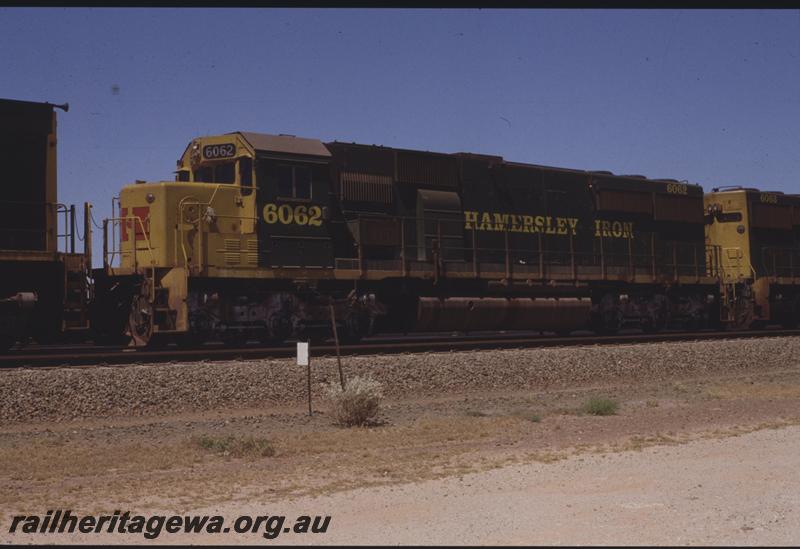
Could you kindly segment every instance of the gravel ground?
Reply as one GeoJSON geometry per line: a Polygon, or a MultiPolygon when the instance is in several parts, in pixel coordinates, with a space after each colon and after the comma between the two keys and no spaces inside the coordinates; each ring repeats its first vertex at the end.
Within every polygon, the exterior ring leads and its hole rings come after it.
{"type": "MultiPolygon", "coordinates": [[[[800,337],[776,337],[752,339],[662,343],[610,346],[531,349],[346,357],[342,361],[347,376],[368,374],[384,384],[386,394],[390,399],[413,395],[442,395],[450,392],[513,389],[539,389],[612,380],[643,382],[705,374],[747,372],[795,366],[800,356],[800,337]]],[[[0,420],[3,424],[46,420],[57,422],[99,417],[144,416],[223,408],[244,408],[267,405],[298,404],[306,398],[305,368],[296,366],[292,359],[156,364],[113,367],[14,370],[0,373],[0,420]]],[[[312,360],[314,398],[321,398],[324,383],[338,381],[335,357],[312,360]]]]}
{"type": "MultiPolygon", "coordinates": [[[[441,545],[676,545],[794,546],[800,536],[800,477],[796,474],[800,461],[800,426],[768,429],[733,437],[702,439],[678,446],[656,446],[637,451],[603,454],[582,454],[554,463],[523,463],[481,472],[400,485],[374,486],[314,497],[273,499],[268,493],[192,509],[187,515],[221,515],[230,526],[238,516],[287,516],[285,526],[293,526],[295,517],[327,515],[332,517],[326,533],[282,533],[274,540],[264,540],[265,526],[255,532],[216,534],[170,534],[165,531],[153,542],[163,544],[234,544],[441,545]]],[[[0,544],[40,543],[128,544],[146,542],[140,534],[10,534],[7,519],[0,530],[0,544]]],[[[159,505],[128,507],[135,515],[173,515],[176,509],[159,505]]],[[[101,507],[95,514],[109,514],[114,507],[101,507]]],[[[45,507],[29,511],[43,514],[45,507]]]]}
{"type": "MultiPolygon", "coordinates": [[[[678,447],[652,447],[639,452],[574,457],[559,463],[518,465],[475,474],[396,487],[367,488],[326,496],[263,504],[259,500],[200,511],[234,517],[240,514],[261,514],[278,509],[289,517],[330,514],[333,518],[326,534],[284,535],[274,540],[282,544],[330,544],[565,545],[795,545],[800,535],[799,511],[800,478],[796,473],[800,460],[800,427],[788,427],[723,439],[701,440],[678,447]]],[[[166,537],[163,541],[190,543],[220,543],[218,535],[166,537]]],[[[224,543],[261,543],[260,532],[226,537],[224,543]]]]}

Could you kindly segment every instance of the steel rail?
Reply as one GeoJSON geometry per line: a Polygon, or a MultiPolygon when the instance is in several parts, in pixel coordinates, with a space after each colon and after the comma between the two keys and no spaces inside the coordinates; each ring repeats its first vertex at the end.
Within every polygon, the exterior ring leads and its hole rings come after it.
{"type": "MultiPolygon", "coordinates": [[[[563,337],[535,336],[489,336],[455,337],[432,339],[409,338],[390,340],[385,339],[361,343],[356,345],[342,345],[341,350],[343,355],[389,354],[504,349],[609,345],[773,337],[800,336],[800,329],[763,329],[752,331],[662,332],[654,334],[627,334],[608,336],[569,336],[563,337]]],[[[61,347],[59,352],[26,354],[22,351],[0,357],[0,368],[6,371],[28,367],[66,367],[111,366],[149,363],[268,359],[294,357],[296,350],[294,345],[285,345],[278,347],[248,347],[232,348],[208,346],[190,349],[171,348],[149,349],[121,348],[111,349],[105,347],[74,349],[61,347]]],[[[335,345],[327,344],[312,345],[312,352],[315,357],[335,357],[335,345]]]]}

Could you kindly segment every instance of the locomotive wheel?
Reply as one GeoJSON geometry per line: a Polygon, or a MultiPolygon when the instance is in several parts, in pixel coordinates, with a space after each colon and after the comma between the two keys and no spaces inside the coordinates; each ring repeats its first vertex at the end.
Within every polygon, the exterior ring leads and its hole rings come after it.
{"type": "Polygon", "coordinates": [[[687,320],[683,324],[683,328],[685,331],[692,332],[698,331],[708,326],[708,321],[705,315],[701,314],[694,314],[689,316],[687,320]]]}
{"type": "Polygon", "coordinates": [[[737,304],[734,313],[734,318],[732,322],[727,323],[727,329],[732,331],[741,330],[749,330],[754,323],[754,316],[752,307],[749,302],[742,302],[744,303],[737,304]]]}
{"type": "Polygon", "coordinates": [[[656,333],[661,331],[667,326],[666,317],[658,317],[654,319],[647,319],[642,325],[642,330],[646,333],[656,333]]]}
{"type": "Polygon", "coordinates": [[[262,345],[269,346],[276,346],[282,344],[291,334],[291,327],[287,319],[277,315],[273,315],[269,321],[269,327],[265,325],[261,333],[259,340],[262,345]]]}
{"type": "Polygon", "coordinates": [[[654,333],[659,332],[667,327],[669,314],[669,303],[666,297],[662,295],[656,295],[648,306],[648,315],[643,319],[642,328],[645,333],[654,333]]]}
{"type": "Polygon", "coordinates": [[[338,334],[341,344],[348,345],[354,345],[359,343],[367,333],[369,326],[369,319],[357,314],[353,314],[345,320],[343,328],[340,330],[338,334]]]}
{"type": "Polygon", "coordinates": [[[152,306],[146,296],[140,295],[136,295],[133,299],[130,312],[128,319],[128,333],[131,338],[132,345],[136,347],[143,347],[148,345],[153,335],[153,311],[152,306]]]}
{"type": "Polygon", "coordinates": [[[623,314],[622,310],[620,309],[618,297],[612,293],[606,293],[602,298],[598,304],[598,309],[592,316],[592,330],[599,335],[613,335],[617,333],[622,326],[623,314]]]}
{"type": "Polygon", "coordinates": [[[797,327],[800,320],[800,298],[796,299],[792,308],[783,318],[781,324],[783,328],[788,329],[793,329],[797,327]]]}
{"type": "Polygon", "coordinates": [[[593,330],[600,335],[614,335],[618,332],[622,325],[622,317],[618,309],[611,309],[597,315],[594,320],[593,330]]]}
{"type": "Polygon", "coordinates": [[[127,345],[130,341],[130,337],[127,333],[128,329],[128,321],[130,314],[130,309],[133,299],[127,288],[120,286],[116,286],[109,290],[101,289],[102,297],[94,300],[89,305],[89,313],[92,338],[95,344],[102,345],[127,345]]]}

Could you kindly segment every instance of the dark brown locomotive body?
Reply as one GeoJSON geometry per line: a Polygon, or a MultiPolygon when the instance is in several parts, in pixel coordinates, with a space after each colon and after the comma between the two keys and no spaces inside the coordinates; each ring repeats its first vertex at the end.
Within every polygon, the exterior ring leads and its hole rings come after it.
{"type": "MultiPolygon", "coordinates": [[[[335,251],[343,267],[351,256],[350,266],[369,271],[373,266],[396,271],[403,284],[382,290],[382,298],[397,308],[415,302],[417,297],[550,297],[591,299],[594,328],[613,331],[628,322],[655,329],[671,319],[698,325],[708,322],[708,295],[714,293],[715,275],[705,244],[702,188],[672,180],[649,180],[639,176],[615,176],[607,172],[590,172],[508,162],[499,157],[459,153],[450,155],[330,142],[332,192],[338,200],[330,230],[339,236],[335,251]],[[404,273],[416,270],[432,273],[430,278],[408,278],[404,273]],[[335,231],[339,219],[351,229],[335,231]]],[[[455,314],[451,323],[443,322],[436,328],[456,330],[463,315],[455,314]]],[[[492,321],[487,313],[485,328],[503,328],[502,323],[492,321]]],[[[420,324],[428,329],[435,324],[426,320],[420,324]]],[[[565,314],[575,319],[570,307],[565,314]]],[[[552,315],[552,326],[559,326],[552,315]]]]}

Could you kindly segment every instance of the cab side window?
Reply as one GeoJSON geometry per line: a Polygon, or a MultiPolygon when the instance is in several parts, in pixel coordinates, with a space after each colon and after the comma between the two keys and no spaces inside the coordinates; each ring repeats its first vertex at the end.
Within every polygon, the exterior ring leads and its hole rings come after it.
{"type": "Polygon", "coordinates": [[[312,177],[310,167],[306,166],[278,165],[276,168],[277,190],[278,197],[284,198],[307,199],[311,199],[311,187],[312,177]]]}
{"type": "Polygon", "coordinates": [[[215,168],[215,183],[233,183],[235,180],[235,163],[231,162],[227,162],[222,164],[218,164],[215,168]]]}
{"type": "Polygon", "coordinates": [[[277,183],[277,194],[281,197],[293,197],[293,167],[286,165],[278,165],[276,169],[277,183]]]}
{"type": "Polygon", "coordinates": [[[294,166],[294,198],[307,199],[311,199],[311,169],[306,166],[294,166]]]}
{"type": "Polygon", "coordinates": [[[252,167],[252,159],[248,157],[241,157],[238,162],[239,168],[239,174],[240,178],[241,194],[244,196],[248,196],[253,192],[252,167]]]}

